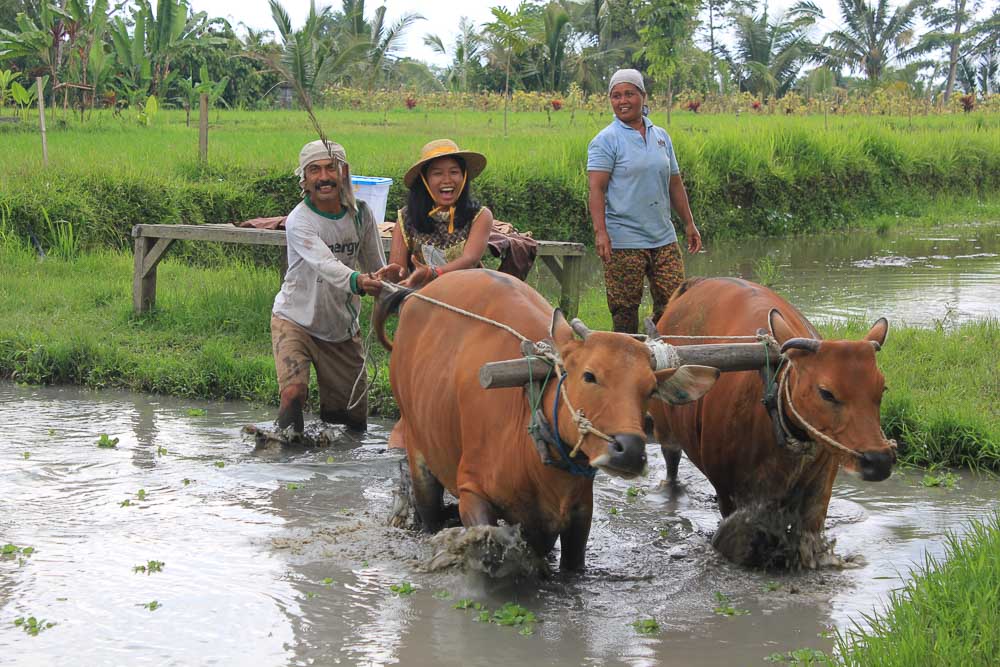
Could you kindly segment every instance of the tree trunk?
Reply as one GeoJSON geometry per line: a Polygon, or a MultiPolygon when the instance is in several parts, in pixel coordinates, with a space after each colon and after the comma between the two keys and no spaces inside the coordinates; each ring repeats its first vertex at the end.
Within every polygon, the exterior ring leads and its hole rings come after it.
{"type": "Polygon", "coordinates": [[[672,100],[673,93],[672,88],[672,77],[667,77],[667,126],[670,126],[671,122],[672,100]]]}
{"type": "Polygon", "coordinates": [[[504,108],[504,136],[506,139],[508,132],[508,122],[507,118],[509,101],[509,82],[511,58],[511,51],[508,51],[508,55],[506,68],[505,89],[504,99],[505,103],[504,108]]]}
{"type": "Polygon", "coordinates": [[[949,72],[944,97],[944,103],[946,106],[953,92],[956,77],[960,43],[960,35],[963,22],[966,0],[955,0],[955,22],[953,36],[954,40],[951,45],[949,61],[949,72]]]}

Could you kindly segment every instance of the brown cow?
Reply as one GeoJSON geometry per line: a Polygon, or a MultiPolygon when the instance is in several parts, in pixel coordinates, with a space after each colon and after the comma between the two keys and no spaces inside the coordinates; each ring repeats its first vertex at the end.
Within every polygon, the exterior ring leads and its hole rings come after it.
{"type": "Polygon", "coordinates": [[[690,279],[677,289],[656,328],[669,344],[703,342],[671,339],[669,335],[720,336],[752,335],[761,328],[769,328],[788,359],[776,376],[787,381],[792,404],[779,397],[789,436],[783,435],[762,403],[765,383],[757,372],[726,373],[699,403],[678,407],[656,404],[651,407],[656,433],[668,463],[668,477],[674,483],[681,449],[715,487],[724,520],[712,541],[719,550],[735,562],[768,566],[815,567],[830,545],[821,537],[833,484],[840,464],[869,482],[887,479],[895,459],[894,444],[886,440],[880,428],[880,405],[885,383],[874,355],[885,340],[889,322],[880,318],[862,341],[821,341],[817,331],[798,310],[767,288],[738,278],[690,279]],[[809,434],[809,427],[793,414],[793,408],[806,423],[852,452],[844,451],[809,434]],[[796,439],[805,446],[796,450],[796,439]]]}
{"type": "MultiPolygon", "coordinates": [[[[631,478],[646,470],[644,415],[653,396],[689,392],[692,401],[707,391],[718,376],[718,370],[695,366],[693,372],[652,371],[649,347],[632,337],[604,332],[590,332],[576,320],[572,329],[559,311],[525,283],[498,272],[482,270],[447,272],[418,293],[505,324],[534,342],[550,338],[567,372],[563,383],[572,407],[583,412],[597,430],[612,437],[611,442],[587,434],[571,467],[578,473],[543,464],[540,452],[528,429],[533,411],[522,388],[482,389],[477,376],[484,363],[521,357],[520,340],[508,331],[411,296],[399,307],[408,290],[400,290],[381,298],[372,323],[384,345],[391,348],[390,381],[401,415],[393,434],[401,438],[407,451],[414,502],[424,530],[434,532],[443,525],[443,489],[458,497],[462,525],[520,524],[526,542],[542,557],[560,540],[562,569],[582,569],[591,522],[593,469],[631,478]],[[384,318],[397,307],[401,311],[394,343],[390,346],[384,336],[384,318]]],[[[557,377],[544,388],[540,408],[569,451],[578,440],[579,432],[564,399],[553,412],[558,384],[557,377]]],[[[548,455],[559,460],[555,442],[548,446],[548,455]]]]}

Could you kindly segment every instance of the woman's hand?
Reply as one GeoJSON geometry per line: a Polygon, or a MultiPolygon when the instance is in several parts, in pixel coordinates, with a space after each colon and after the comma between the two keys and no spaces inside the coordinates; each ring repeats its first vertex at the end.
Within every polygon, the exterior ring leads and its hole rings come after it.
{"type": "Polygon", "coordinates": [[[416,289],[420,289],[437,276],[437,272],[432,268],[424,264],[415,256],[411,259],[414,265],[414,269],[406,279],[402,281],[401,285],[405,287],[416,289]]]}
{"type": "Polygon", "coordinates": [[[694,254],[698,252],[702,249],[702,241],[700,233],[693,221],[685,225],[685,234],[687,241],[688,250],[690,254],[694,254]]]}
{"type": "Polygon", "coordinates": [[[609,236],[606,231],[600,231],[595,233],[595,246],[598,255],[605,263],[611,261],[611,242],[609,236]]]}
{"type": "Polygon", "coordinates": [[[375,278],[389,282],[396,283],[403,279],[407,276],[407,272],[406,268],[396,263],[390,263],[377,271],[374,275],[375,278]]]}

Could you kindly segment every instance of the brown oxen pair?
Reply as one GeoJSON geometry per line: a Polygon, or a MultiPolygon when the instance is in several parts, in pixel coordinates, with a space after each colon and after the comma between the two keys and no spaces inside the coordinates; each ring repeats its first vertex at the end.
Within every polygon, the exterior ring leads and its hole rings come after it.
{"type": "MultiPolygon", "coordinates": [[[[653,371],[648,346],[630,336],[603,332],[591,333],[579,323],[572,327],[533,288],[504,274],[483,269],[446,273],[403,302],[410,292],[403,289],[381,297],[372,322],[383,344],[391,350],[390,383],[401,413],[393,435],[404,443],[410,469],[415,507],[425,531],[434,532],[444,524],[443,489],[457,497],[463,526],[496,525],[499,520],[520,525],[525,540],[541,557],[549,553],[559,538],[562,569],[582,569],[591,522],[594,467],[616,476],[635,477],[646,470],[644,416],[654,396],[690,395],[692,401],[707,391],[718,376],[718,370],[692,366],[690,372],[653,371]],[[508,331],[422,300],[423,295],[507,325],[534,342],[550,338],[567,373],[563,382],[572,407],[583,412],[597,430],[612,437],[610,443],[591,433],[585,437],[569,471],[544,464],[528,429],[533,410],[523,388],[482,389],[477,376],[484,363],[519,358],[521,341],[508,331]],[[401,316],[392,346],[384,336],[384,318],[398,307],[401,316]]],[[[564,400],[556,401],[558,378],[552,379],[543,390],[539,408],[569,451],[578,442],[579,431],[564,400]]],[[[558,443],[548,444],[549,456],[559,461],[558,443]]]]}
{"type": "Polygon", "coordinates": [[[698,403],[686,406],[653,405],[654,427],[668,464],[668,477],[674,482],[681,448],[715,487],[723,521],[712,542],[724,555],[739,563],[768,566],[816,567],[830,547],[822,535],[833,483],[840,465],[871,482],[887,479],[895,459],[894,444],[886,440],[880,428],[880,404],[885,386],[874,355],[885,341],[889,322],[880,318],[861,341],[825,341],[799,311],[765,287],[738,278],[690,279],[678,287],[656,329],[673,344],[704,342],[669,339],[669,335],[710,336],[742,336],[769,329],[788,359],[778,373],[781,407],[789,436],[774,428],[772,416],[762,403],[765,385],[759,372],[726,373],[698,403]],[[808,425],[850,451],[845,451],[810,434],[808,425]],[[818,440],[797,451],[792,442],[818,440]],[[785,382],[790,390],[790,404],[783,394],[785,382]]]}

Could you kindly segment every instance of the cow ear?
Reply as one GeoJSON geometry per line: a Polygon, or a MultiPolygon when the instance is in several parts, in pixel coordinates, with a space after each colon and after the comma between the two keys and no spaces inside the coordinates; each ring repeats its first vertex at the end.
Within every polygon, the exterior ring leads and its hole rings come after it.
{"type": "Polygon", "coordinates": [[[876,321],[864,338],[864,340],[871,342],[877,352],[884,346],[888,331],[889,325],[887,319],[883,317],[876,321]]]}
{"type": "Polygon", "coordinates": [[[786,322],[778,309],[772,308],[768,315],[768,321],[771,334],[780,346],[786,341],[795,336],[791,329],[786,322]]]}
{"type": "Polygon", "coordinates": [[[710,390],[720,375],[720,371],[716,368],[708,366],[692,365],[685,365],[675,369],[667,369],[655,372],[657,382],[656,397],[670,404],[679,405],[698,400],[710,390]]]}

